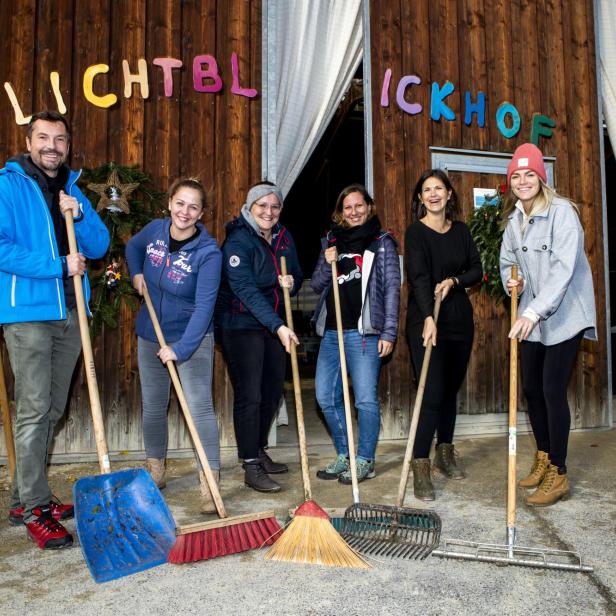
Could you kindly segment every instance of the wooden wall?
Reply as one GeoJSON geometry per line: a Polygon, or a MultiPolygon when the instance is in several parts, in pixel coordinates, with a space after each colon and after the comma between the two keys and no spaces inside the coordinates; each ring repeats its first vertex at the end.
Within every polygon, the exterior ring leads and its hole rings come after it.
{"type": "MultiPolygon", "coordinates": [[[[584,343],[572,381],[571,394],[575,427],[603,426],[607,421],[607,393],[603,250],[592,1],[540,0],[372,0],[371,5],[371,45],[375,196],[384,222],[403,240],[413,185],[422,170],[430,166],[430,146],[510,152],[529,138],[531,117],[535,111],[550,115],[558,124],[553,137],[539,143],[546,155],[556,156],[556,187],[579,202],[586,234],[586,246],[594,274],[601,341],[584,343]],[[435,122],[429,118],[431,81],[443,84],[449,79],[457,88],[447,101],[456,113],[456,120],[435,122]],[[466,127],[460,115],[464,90],[487,93],[486,128],[466,127]],[[522,116],[522,129],[514,139],[505,139],[495,126],[494,111],[504,100],[515,104],[522,116]],[[410,88],[408,100],[423,104],[423,112],[411,117],[395,104],[395,89],[401,75],[419,75],[423,85],[410,88]],[[381,81],[388,67],[393,73],[389,107],[380,107],[381,81]]],[[[242,86],[261,89],[261,2],[244,0],[185,0],[181,2],[146,0],[99,0],[95,3],[70,0],[0,0],[0,77],[12,84],[25,115],[45,107],[57,108],[49,83],[49,71],[58,70],[68,117],[73,127],[72,166],[95,166],[109,161],[141,165],[163,191],[178,174],[199,175],[212,190],[212,204],[205,217],[208,228],[221,240],[224,222],[237,213],[247,187],[260,177],[260,97],[253,99],[231,95],[230,53],[238,53],[242,86]],[[197,53],[215,55],[225,85],[221,93],[196,93],[192,81],[192,60],[197,53]],[[106,62],[111,72],[96,79],[96,91],[115,91],[120,101],[109,110],[94,107],[83,95],[82,80],[86,66],[106,62]],[[136,90],[128,100],[123,97],[122,59],[127,59],[134,73],[140,56],[147,59],[151,96],[145,101],[136,90]],[[180,58],[185,66],[174,74],[174,93],[170,99],[163,95],[162,71],[151,60],[162,56],[180,58]]],[[[97,341],[95,351],[111,451],[129,451],[141,448],[141,419],[132,313],[126,311],[118,331],[107,331],[97,341]]],[[[461,401],[461,412],[483,414],[506,411],[506,367],[505,314],[475,296],[477,336],[470,372],[461,401]]],[[[393,359],[382,371],[383,437],[398,438],[406,435],[412,391],[407,347],[402,337],[393,359]]],[[[69,411],[55,442],[55,454],[95,452],[88,413],[87,390],[80,369],[74,384],[69,411]]],[[[13,124],[14,113],[5,93],[0,91],[0,159],[25,150],[24,129],[13,124]]],[[[232,442],[230,389],[221,357],[216,356],[215,403],[221,417],[223,445],[232,442]]],[[[189,441],[173,404],[169,445],[171,449],[187,447],[189,441]]]]}
{"type": "MultiPolygon", "coordinates": [[[[162,2],[155,0],[100,0],[96,2],[75,2],[71,0],[0,0],[1,80],[11,82],[25,116],[44,108],[58,108],[49,83],[49,71],[59,71],[61,88],[73,134],[72,167],[92,167],[110,161],[125,165],[141,165],[162,191],[179,175],[198,175],[210,190],[211,205],[206,214],[206,226],[221,241],[225,222],[237,214],[248,187],[260,178],[260,97],[252,99],[231,94],[231,52],[238,53],[240,85],[261,90],[261,3],[244,0],[189,0],[162,2]],[[215,56],[224,85],[222,91],[214,94],[194,91],[192,69],[194,55],[209,54],[215,56]],[[118,103],[106,110],[87,102],[82,89],[83,72],[88,66],[101,63],[110,65],[109,74],[96,77],[94,90],[98,95],[110,90],[118,96],[118,103]],[[136,87],[131,98],[125,99],[122,60],[128,60],[132,72],[137,72],[137,59],[147,59],[151,95],[145,101],[136,87]],[[151,62],[156,57],[174,57],[183,61],[182,70],[174,70],[174,89],[172,98],[164,97],[162,70],[151,62]]],[[[140,399],[132,313],[126,310],[119,331],[107,331],[96,341],[95,353],[110,450],[123,451],[142,447],[140,399]]],[[[69,412],[55,442],[54,454],[95,451],[88,406],[87,389],[81,370],[74,384],[69,412]]],[[[0,157],[3,161],[25,149],[25,129],[13,123],[14,113],[4,90],[0,94],[0,157]]],[[[232,437],[229,390],[221,356],[216,356],[216,408],[221,409],[222,441],[227,444],[232,437]]],[[[187,447],[190,441],[173,404],[169,448],[187,447]]]]}
{"type": "MultiPolygon", "coordinates": [[[[517,146],[529,139],[533,112],[546,114],[557,122],[553,136],[538,143],[546,156],[555,156],[556,188],[579,204],[594,281],[598,312],[599,342],[583,342],[569,390],[575,428],[607,425],[607,382],[605,292],[600,173],[601,164],[598,140],[597,93],[592,0],[569,2],[565,0],[403,0],[381,1],[371,1],[371,43],[375,197],[383,212],[386,225],[398,231],[401,239],[408,223],[412,189],[422,171],[431,166],[430,146],[512,153],[517,146]],[[446,101],[456,114],[455,121],[430,120],[430,84],[435,81],[441,85],[450,80],[457,89],[446,101]],[[514,104],[521,114],[521,130],[513,139],[505,139],[496,126],[495,111],[505,100],[514,104]],[[463,123],[465,90],[486,92],[486,128],[463,123]],[[407,101],[420,103],[424,110],[415,116],[403,112],[395,103],[396,84],[402,75],[418,75],[423,83],[408,90],[407,101]],[[392,70],[389,107],[380,106],[382,80],[387,68],[392,70]]],[[[476,326],[475,345],[465,388],[460,399],[461,413],[477,414],[506,411],[507,379],[506,311],[473,294],[476,326]]],[[[407,346],[399,343],[394,360],[385,369],[380,390],[390,406],[384,414],[384,433],[402,436],[408,431],[409,395],[413,399],[407,346]]],[[[455,174],[458,191],[463,193],[462,178],[455,174]]],[[[464,203],[464,213],[470,213],[470,203],[464,203]]]]}

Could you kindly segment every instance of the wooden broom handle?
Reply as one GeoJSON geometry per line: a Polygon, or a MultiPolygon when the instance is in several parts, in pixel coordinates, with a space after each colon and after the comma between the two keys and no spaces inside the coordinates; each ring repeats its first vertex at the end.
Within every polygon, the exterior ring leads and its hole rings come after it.
{"type": "MultiPolygon", "coordinates": [[[[427,345],[425,351],[415,400],[412,413],[412,417],[409,432],[397,498],[397,507],[399,508],[403,506],[410,469],[411,462],[415,440],[427,377],[431,355],[433,347],[431,339],[427,345]]],[[[442,300],[442,293],[438,293],[436,297],[433,316],[435,324],[437,324],[442,300]]]]}
{"type": "MultiPolygon", "coordinates": [[[[175,364],[172,360],[168,360],[165,364],[169,372],[172,381],[186,422],[192,439],[208,485],[214,501],[218,514],[222,518],[228,517],[215,479],[209,464],[208,459],[192,417],[188,403],[184,394],[183,390],[175,364]]],[[[143,296],[155,331],[159,346],[162,348],[167,345],[150,297],[145,280],[143,280],[142,285],[143,296]]]]}
{"type": "MultiPolygon", "coordinates": [[[[300,453],[300,457],[305,500],[312,500],[311,486],[309,476],[309,470],[303,408],[299,370],[298,366],[297,353],[295,344],[291,340],[291,360],[294,390],[300,453]]],[[[294,330],[290,293],[288,288],[283,287],[283,293],[285,310],[287,325],[290,329],[294,330]]],[[[283,276],[287,276],[286,258],[282,255],[281,260],[281,271],[283,276]]]]}
{"type": "MultiPolygon", "coordinates": [[[[73,278],[84,362],[89,398],[99,464],[102,475],[111,472],[101,405],[91,342],[83,288],[82,276],[75,274],[73,278]]],[[[77,254],[78,251],[74,228],[73,214],[72,210],[68,210],[64,213],[66,224],[70,255],[77,254]]]]}
{"type": "Polygon", "coordinates": [[[0,405],[2,413],[3,425],[7,454],[9,472],[10,480],[13,481],[14,477],[16,463],[15,458],[14,437],[13,436],[11,416],[4,373],[4,369],[1,352],[0,353],[0,405]]]}
{"type": "Polygon", "coordinates": [[[345,412],[345,419],[347,427],[347,435],[352,486],[353,500],[355,504],[359,503],[359,493],[357,475],[355,449],[352,419],[347,370],[342,323],[341,307],[339,291],[337,279],[337,264],[335,259],[331,264],[332,274],[332,284],[334,297],[336,321],[342,380],[345,412]]]}
{"type": "MultiPolygon", "coordinates": [[[[517,442],[517,401],[518,369],[518,338],[510,338],[510,345],[509,403],[509,419],[508,442],[509,448],[508,465],[507,510],[507,529],[514,529],[516,521],[516,464],[517,442]]],[[[511,328],[517,320],[518,292],[517,287],[512,287],[511,292],[511,328]]],[[[518,277],[518,269],[516,264],[511,267],[511,278],[516,281],[518,277]]]]}

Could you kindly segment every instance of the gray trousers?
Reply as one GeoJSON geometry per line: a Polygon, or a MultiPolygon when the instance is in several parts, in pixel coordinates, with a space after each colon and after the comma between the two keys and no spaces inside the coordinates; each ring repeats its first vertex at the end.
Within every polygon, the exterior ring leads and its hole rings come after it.
{"type": "MultiPolygon", "coordinates": [[[[212,469],[217,471],[220,467],[220,453],[218,425],[212,398],[212,388],[214,341],[213,334],[207,334],[192,356],[186,361],[177,363],[178,372],[191,414],[212,469]]],[[[168,442],[168,426],[167,413],[170,390],[170,377],[167,369],[157,356],[160,347],[155,343],[138,337],[138,359],[142,396],[144,444],[147,458],[165,459],[168,442]]]]}
{"type": "Polygon", "coordinates": [[[12,507],[17,507],[21,504],[24,508],[24,522],[33,520],[32,509],[48,503],[53,498],[47,479],[47,460],[56,424],[64,413],[73,372],[81,350],[81,345],[77,311],[71,310],[66,320],[7,324],[3,326],[10,362],[15,378],[16,419],[14,429],[16,457],[16,471],[12,487],[12,507]]]}

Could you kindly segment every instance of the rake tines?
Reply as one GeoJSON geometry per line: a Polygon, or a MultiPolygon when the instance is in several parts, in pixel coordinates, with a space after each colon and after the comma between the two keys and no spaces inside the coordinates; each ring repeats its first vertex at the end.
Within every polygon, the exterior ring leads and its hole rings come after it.
{"type": "Polygon", "coordinates": [[[438,544],[440,539],[441,523],[440,517],[433,511],[381,505],[363,504],[354,504],[346,510],[341,526],[340,533],[350,545],[360,553],[393,558],[400,558],[421,560],[427,557],[438,544]]]}

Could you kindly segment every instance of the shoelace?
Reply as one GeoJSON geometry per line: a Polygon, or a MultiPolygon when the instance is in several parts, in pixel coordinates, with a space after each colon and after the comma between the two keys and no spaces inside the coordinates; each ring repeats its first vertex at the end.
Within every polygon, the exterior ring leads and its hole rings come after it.
{"type": "Polygon", "coordinates": [[[551,471],[551,470],[546,473],[544,481],[541,486],[542,491],[546,492],[551,489],[555,481],[557,473],[556,471],[551,471]]]}
{"type": "Polygon", "coordinates": [[[38,526],[42,527],[45,533],[50,534],[60,532],[65,529],[57,522],[52,518],[43,517],[41,516],[33,521],[32,523],[38,526]]]}

